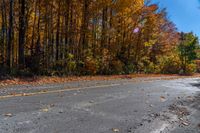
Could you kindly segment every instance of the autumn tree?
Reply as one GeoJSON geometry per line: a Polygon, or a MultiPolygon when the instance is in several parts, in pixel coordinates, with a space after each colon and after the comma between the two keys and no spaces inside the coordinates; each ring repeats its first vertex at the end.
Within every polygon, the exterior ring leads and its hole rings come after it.
{"type": "Polygon", "coordinates": [[[75,74],[79,75],[92,74],[111,74],[136,73],[146,72],[146,69],[152,66],[159,66],[161,56],[168,56],[172,50],[176,48],[179,43],[179,35],[174,24],[167,18],[167,12],[159,8],[158,5],[146,2],[143,0],[72,0],[16,0],[2,0],[0,3],[0,31],[0,59],[1,67],[11,70],[21,71],[36,74],[60,75],[65,74],[75,74]]]}

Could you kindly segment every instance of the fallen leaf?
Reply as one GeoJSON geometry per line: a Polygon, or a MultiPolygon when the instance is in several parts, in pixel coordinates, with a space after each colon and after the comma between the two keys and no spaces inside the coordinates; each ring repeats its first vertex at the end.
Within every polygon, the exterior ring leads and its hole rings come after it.
{"type": "Polygon", "coordinates": [[[20,95],[24,96],[29,96],[31,94],[24,93],[20,95]]]}
{"type": "Polygon", "coordinates": [[[163,96],[160,96],[160,98],[165,99],[167,99],[163,96]]]}
{"type": "Polygon", "coordinates": [[[181,123],[185,126],[189,126],[189,122],[183,122],[181,123]]]}
{"type": "Polygon", "coordinates": [[[13,115],[10,113],[6,113],[8,114],[4,114],[4,116],[8,117],[12,117],[13,115]]]}
{"type": "Polygon", "coordinates": [[[44,108],[43,110],[42,108],[42,112],[48,112],[50,110],[48,108],[44,108]]]}
{"type": "Polygon", "coordinates": [[[183,118],[179,118],[179,120],[183,121],[184,119],[183,118]]]}
{"type": "Polygon", "coordinates": [[[113,128],[112,131],[115,132],[119,132],[120,130],[116,128],[113,128]]]}
{"type": "Polygon", "coordinates": [[[165,100],[167,99],[163,96],[160,96],[160,100],[163,102],[167,101],[165,100]]]}

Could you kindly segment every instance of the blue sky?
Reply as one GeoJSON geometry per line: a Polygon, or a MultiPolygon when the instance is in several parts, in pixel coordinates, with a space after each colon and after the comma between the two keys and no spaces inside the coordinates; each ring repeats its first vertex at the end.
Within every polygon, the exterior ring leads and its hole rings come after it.
{"type": "Polygon", "coordinates": [[[200,37],[200,0],[153,0],[154,3],[159,3],[160,7],[168,9],[167,10],[169,19],[175,23],[179,31],[189,32],[192,31],[198,36],[200,37]]]}

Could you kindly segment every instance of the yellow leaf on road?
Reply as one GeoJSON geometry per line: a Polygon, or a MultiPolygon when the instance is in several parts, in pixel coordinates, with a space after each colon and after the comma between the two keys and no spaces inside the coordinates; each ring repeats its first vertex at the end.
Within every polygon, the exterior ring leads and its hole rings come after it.
{"type": "Polygon", "coordinates": [[[48,108],[44,108],[43,110],[42,108],[42,112],[48,112],[50,110],[48,108]]]}

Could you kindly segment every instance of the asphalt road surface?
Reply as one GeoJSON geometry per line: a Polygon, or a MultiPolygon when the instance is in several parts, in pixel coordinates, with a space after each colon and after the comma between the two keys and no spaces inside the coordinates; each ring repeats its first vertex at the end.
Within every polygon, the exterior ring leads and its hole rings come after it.
{"type": "Polygon", "coordinates": [[[25,86],[27,85],[12,86],[0,89],[0,133],[112,133],[116,132],[121,133],[200,133],[200,79],[196,78],[192,78],[171,80],[156,80],[142,79],[143,78],[137,80],[127,79],[104,81],[84,81],[37,86],[25,86]]]}

